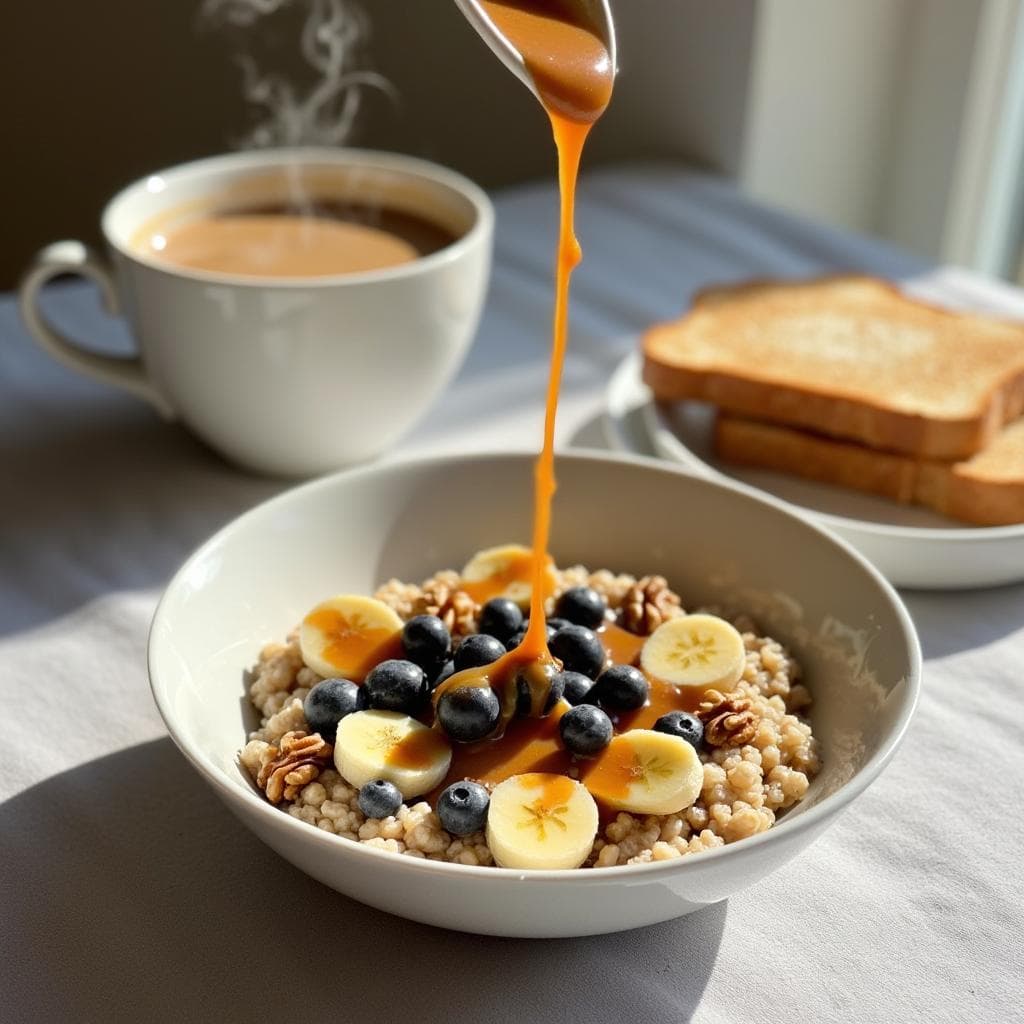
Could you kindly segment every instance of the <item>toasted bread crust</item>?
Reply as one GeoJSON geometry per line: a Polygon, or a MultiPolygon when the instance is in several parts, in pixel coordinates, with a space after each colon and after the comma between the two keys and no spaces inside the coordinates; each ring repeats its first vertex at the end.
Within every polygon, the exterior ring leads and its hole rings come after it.
{"type": "Polygon", "coordinates": [[[921,458],[962,459],[988,446],[1004,424],[1024,413],[1024,326],[982,317],[955,313],[909,299],[890,284],[869,277],[845,276],[806,282],[753,282],[699,292],[691,311],[680,320],[651,328],[643,338],[644,379],[659,400],[700,399],[739,415],[791,425],[921,458]]]}
{"type": "Polygon", "coordinates": [[[897,454],[876,451],[863,446],[773,424],[748,420],[722,413],[716,418],[714,441],[716,454],[725,461],[785,472],[821,482],[853,488],[908,504],[922,505],[955,519],[983,526],[1004,525],[1024,522],[1024,418],[1003,429],[988,449],[973,458],[958,462],[916,459],[897,454]]]}

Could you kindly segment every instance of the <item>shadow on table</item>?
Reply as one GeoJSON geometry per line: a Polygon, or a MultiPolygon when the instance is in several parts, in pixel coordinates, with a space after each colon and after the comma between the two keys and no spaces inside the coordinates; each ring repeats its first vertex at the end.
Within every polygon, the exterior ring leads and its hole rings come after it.
{"type": "Polygon", "coordinates": [[[922,651],[925,658],[939,658],[988,645],[1020,630],[1024,624],[1024,585],[1016,584],[977,590],[955,591],[904,591],[902,595],[910,611],[921,640],[922,651]]]}
{"type": "Polygon", "coordinates": [[[287,865],[233,819],[166,738],[124,750],[44,781],[0,806],[0,832],[5,850],[0,895],[8,944],[0,968],[6,1019],[97,1021],[123,1020],[170,1021],[264,1019],[379,1022],[401,1019],[514,1021],[635,1019],[650,1022],[687,1021],[698,1004],[713,968],[726,916],[725,903],[663,925],[621,934],[572,940],[529,941],[470,936],[403,921],[340,896],[287,865]]]}
{"type": "Polygon", "coordinates": [[[603,412],[590,418],[578,425],[569,440],[569,445],[574,448],[582,448],[610,450],[603,426],[603,412]]]}
{"type": "Polygon", "coordinates": [[[0,562],[18,587],[6,602],[0,580],[0,634],[29,628],[59,616],[112,589],[144,589],[162,584],[194,546],[240,511],[286,487],[287,482],[247,474],[230,466],[177,425],[163,422],[140,406],[116,397],[108,402],[80,403],[36,421],[30,430],[0,432],[0,464],[3,468],[3,529],[0,533],[0,562]]]}

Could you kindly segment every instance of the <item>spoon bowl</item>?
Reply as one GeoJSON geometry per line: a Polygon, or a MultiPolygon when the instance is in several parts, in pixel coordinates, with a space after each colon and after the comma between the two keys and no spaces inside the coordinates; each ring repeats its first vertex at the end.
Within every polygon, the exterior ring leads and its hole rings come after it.
{"type": "MultiPolygon", "coordinates": [[[[504,65],[540,100],[539,92],[522,55],[496,25],[487,12],[480,0],[455,0],[456,4],[472,26],[504,65]]],[[[579,22],[591,28],[607,48],[613,75],[617,70],[616,43],[614,25],[609,0],[573,0],[580,14],[579,22]]]]}

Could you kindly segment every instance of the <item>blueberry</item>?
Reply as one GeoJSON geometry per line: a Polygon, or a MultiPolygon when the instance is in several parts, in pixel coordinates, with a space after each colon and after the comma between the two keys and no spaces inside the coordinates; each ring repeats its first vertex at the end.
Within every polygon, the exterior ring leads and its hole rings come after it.
{"type": "Polygon", "coordinates": [[[486,634],[481,633],[466,637],[456,650],[454,657],[454,664],[457,671],[490,664],[497,660],[507,652],[503,643],[494,637],[486,634]]]}
{"type": "Polygon", "coordinates": [[[500,597],[492,599],[483,605],[479,618],[479,632],[493,636],[504,643],[508,639],[519,631],[523,624],[523,613],[517,604],[510,599],[500,597]]]}
{"type": "Polygon", "coordinates": [[[595,680],[605,666],[605,651],[598,637],[588,628],[574,624],[569,624],[558,631],[549,643],[550,652],[563,663],[563,670],[579,672],[595,680]]]}
{"type": "Polygon", "coordinates": [[[348,680],[340,678],[330,678],[317,683],[308,693],[304,702],[304,713],[311,732],[319,733],[327,742],[334,743],[338,722],[349,713],[367,708],[367,695],[363,688],[348,680]]]}
{"type": "MultiPolygon", "coordinates": [[[[519,646],[525,637],[529,624],[529,620],[525,619],[521,628],[506,642],[506,650],[512,650],[519,646]]],[[[556,628],[552,624],[552,620],[546,621],[546,642],[549,644],[556,632],[556,628]]]]}
{"type": "Polygon", "coordinates": [[[436,809],[442,828],[453,835],[461,836],[483,831],[486,822],[489,805],[489,795],[486,789],[478,783],[466,780],[449,785],[441,794],[438,800],[436,809]]]}
{"type": "Polygon", "coordinates": [[[547,617],[546,622],[547,626],[551,632],[549,637],[559,630],[570,624],[568,619],[560,617],[547,617]]]}
{"type": "Polygon", "coordinates": [[[549,680],[549,694],[543,709],[543,714],[547,715],[562,698],[564,693],[565,681],[563,673],[554,673],[549,680]]]}
{"type": "Polygon", "coordinates": [[[577,586],[565,591],[558,599],[556,606],[556,614],[572,623],[592,629],[595,629],[603,623],[607,606],[603,597],[595,590],[588,586],[577,586]]]}
{"type": "Polygon", "coordinates": [[[428,692],[426,676],[422,668],[407,660],[390,659],[380,663],[371,670],[363,684],[370,708],[400,712],[411,715],[417,714],[422,707],[428,692]]]}
{"type": "Polygon", "coordinates": [[[435,689],[449,678],[455,671],[454,661],[450,659],[444,663],[437,675],[433,680],[431,684],[431,689],[435,689]]]}
{"type": "Polygon", "coordinates": [[[613,730],[611,721],[606,713],[594,705],[584,704],[572,708],[563,715],[559,723],[559,729],[563,744],[571,753],[581,756],[593,756],[608,746],[612,738],[613,730]]]}
{"type": "Polygon", "coordinates": [[[434,675],[449,657],[451,650],[451,635],[440,618],[432,615],[418,615],[408,620],[402,630],[402,646],[407,659],[420,667],[429,675],[434,675]]]}
{"type": "Polygon", "coordinates": [[[496,693],[490,687],[460,686],[444,694],[437,705],[437,718],[448,737],[455,742],[468,743],[484,739],[494,731],[500,716],[500,703],[496,693]]]}
{"type": "Polygon", "coordinates": [[[540,717],[547,716],[562,697],[565,685],[563,674],[555,671],[552,664],[534,663],[523,667],[516,676],[517,699],[516,713],[521,716],[528,716],[532,709],[532,692],[534,688],[547,687],[547,697],[540,711],[540,717]]]}
{"type": "Polygon", "coordinates": [[[624,711],[635,710],[645,705],[649,695],[649,684],[643,673],[637,668],[627,665],[613,665],[600,675],[594,685],[591,696],[601,706],[614,711],[624,711]]]}
{"type": "Polygon", "coordinates": [[[563,684],[563,696],[571,704],[575,706],[588,702],[590,691],[594,684],[590,678],[578,672],[564,671],[560,673],[563,684]]]}
{"type": "Polygon", "coordinates": [[[367,818],[384,818],[395,815],[403,802],[402,794],[392,782],[383,779],[379,779],[363,784],[358,793],[358,804],[360,809],[367,818]]]}
{"type": "Polygon", "coordinates": [[[704,730],[703,722],[696,716],[684,711],[672,711],[658,718],[652,727],[654,731],[661,732],[681,737],[691,744],[696,750],[700,750],[703,742],[704,730]]]}
{"type": "Polygon", "coordinates": [[[523,641],[525,637],[525,630],[521,629],[511,636],[505,643],[505,647],[506,651],[511,651],[517,648],[523,641]]]}

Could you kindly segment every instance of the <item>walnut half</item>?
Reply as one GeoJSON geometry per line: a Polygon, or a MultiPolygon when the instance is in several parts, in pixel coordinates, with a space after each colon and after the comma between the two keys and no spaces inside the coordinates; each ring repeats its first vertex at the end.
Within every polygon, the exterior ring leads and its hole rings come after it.
{"type": "Polygon", "coordinates": [[[260,767],[256,779],[257,783],[265,792],[268,800],[274,804],[280,803],[282,799],[290,801],[295,799],[302,787],[316,779],[322,770],[332,763],[334,748],[317,733],[309,735],[301,731],[289,731],[282,736],[279,747],[270,746],[260,755],[260,767]]]}
{"type": "Polygon", "coordinates": [[[622,604],[619,623],[622,627],[633,633],[644,636],[649,635],[665,621],[680,614],[682,610],[680,597],[670,589],[665,577],[654,575],[642,577],[627,591],[622,604]]]}
{"type": "Polygon", "coordinates": [[[705,725],[705,740],[710,746],[724,747],[741,746],[752,741],[756,734],[759,723],[759,717],[750,710],[750,700],[726,695],[714,689],[708,689],[705,693],[697,713],[699,717],[705,725]]]}

